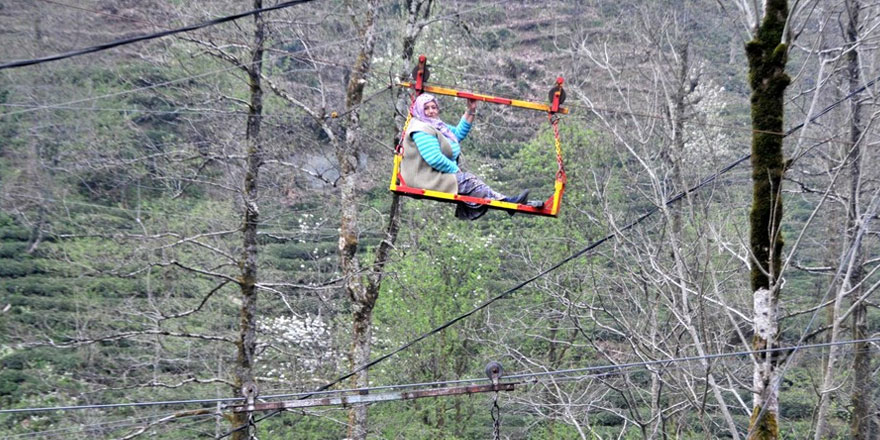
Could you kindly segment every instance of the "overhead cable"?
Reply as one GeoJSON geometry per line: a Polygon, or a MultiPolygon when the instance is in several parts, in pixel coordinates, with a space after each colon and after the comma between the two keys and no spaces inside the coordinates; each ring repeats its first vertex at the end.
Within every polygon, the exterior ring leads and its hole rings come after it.
{"type": "Polygon", "coordinates": [[[44,57],[33,59],[19,60],[6,63],[0,65],[0,70],[21,67],[49,62],[101,51],[116,47],[191,31],[235,20],[264,12],[281,9],[300,4],[311,2],[312,0],[291,0],[277,5],[248,11],[237,14],[222,17],[196,24],[174,29],[133,37],[117,40],[90,47],[44,57]]]}
{"type": "MultiPolygon", "coordinates": [[[[94,96],[61,103],[51,104],[10,112],[0,113],[0,119],[9,116],[40,110],[48,109],[101,99],[124,95],[131,93],[165,86],[200,78],[240,68],[240,66],[251,66],[261,61],[244,63],[223,68],[194,75],[171,80],[138,88],[124,90],[103,95],[94,96]]],[[[512,0],[497,0],[497,1],[483,5],[437,17],[437,19],[445,19],[471,13],[475,11],[511,1],[512,0]]],[[[353,37],[329,42],[312,47],[308,50],[312,50],[340,45],[354,41],[359,40],[359,36],[353,37]]],[[[282,54],[274,55],[267,55],[266,59],[261,62],[265,62],[276,58],[280,58],[300,53],[307,52],[307,48],[294,51],[288,51],[282,54]]],[[[379,35],[390,34],[392,28],[381,33],[379,35]]]]}
{"type": "MultiPolygon", "coordinates": [[[[788,354],[798,350],[816,349],[860,343],[873,343],[880,342],[880,337],[800,345],[757,350],[751,350],[672,358],[606,365],[599,365],[567,369],[506,375],[502,378],[508,382],[517,380],[582,373],[603,372],[610,370],[632,369],[656,365],[675,364],[704,360],[711,360],[734,357],[750,356],[755,354],[778,353],[788,354]]],[[[11,409],[2,409],[0,413],[25,413],[134,407],[188,405],[214,403],[241,402],[244,397],[222,398],[122,403],[11,409]]],[[[263,401],[288,398],[302,398],[320,394],[342,394],[347,393],[368,394],[374,391],[417,388],[431,388],[485,382],[491,380],[485,377],[475,378],[379,386],[320,392],[311,392],[280,394],[260,396],[263,401]]]]}

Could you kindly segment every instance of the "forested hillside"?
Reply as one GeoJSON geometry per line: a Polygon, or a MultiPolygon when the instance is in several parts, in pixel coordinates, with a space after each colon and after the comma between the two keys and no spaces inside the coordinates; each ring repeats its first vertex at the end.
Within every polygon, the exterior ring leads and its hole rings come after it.
{"type": "MultiPolygon", "coordinates": [[[[0,438],[533,439],[880,438],[880,242],[877,101],[879,5],[863,0],[617,0],[362,0],[211,0],[0,0],[0,438]],[[427,55],[431,85],[545,104],[558,76],[564,78],[566,115],[480,102],[459,163],[506,196],[530,189],[532,201],[553,195],[558,166],[553,125],[557,117],[566,187],[558,217],[492,210],[475,222],[456,219],[454,204],[398,196],[388,190],[393,157],[414,91],[398,84],[408,80],[420,54],[427,55]],[[498,361],[513,391],[493,391],[483,369],[498,361]],[[288,410],[243,410],[249,394],[257,405],[286,401],[306,405],[288,410]],[[263,11],[156,38],[138,39],[266,7],[263,11]],[[770,143],[782,141],[778,166],[765,168],[770,143]],[[126,39],[138,40],[87,53],[72,51],[126,39]],[[476,385],[459,395],[410,399],[476,385]],[[364,405],[317,399],[386,400],[364,405]],[[781,94],[779,109],[764,102],[770,92],[781,94]],[[70,52],[59,60],[37,59],[70,52]]],[[[441,118],[454,126],[466,109],[466,100],[438,95],[441,118]]]]}

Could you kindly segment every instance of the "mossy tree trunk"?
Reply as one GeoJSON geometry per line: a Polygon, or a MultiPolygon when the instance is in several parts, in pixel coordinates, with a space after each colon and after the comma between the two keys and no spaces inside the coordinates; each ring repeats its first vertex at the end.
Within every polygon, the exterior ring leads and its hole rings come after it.
{"type": "MultiPolygon", "coordinates": [[[[261,83],[265,22],[261,14],[254,15],[255,28],[250,62],[246,67],[250,94],[246,130],[246,167],[242,192],[244,214],[242,228],[243,244],[239,266],[241,271],[239,281],[241,296],[238,349],[235,367],[235,384],[239,393],[246,384],[254,384],[254,368],[256,344],[257,294],[257,227],[259,223],[259,211],[257,206],[259,173],[263,160],[263,150],[260,137],[261,121],[263,105],[263,93],[261,83]]],[[[250,420],[252,413],[237,413],[232,417],[234,426],[237,430],[232,435],[232,440],[243,440],[253,438],[250,420]]],[[[253,0],[253,9],[260,9],[264,6],[262,0],[253,0]]]]}
{"type": "MultiPolygon", "coordinates": [[[[357,214],[358,196],[355,186],[360,180],[357,167],[357,159],[360,154],[357,132],[360,126],[358,106],[363,102],[363,94],[376,40],[375,24],[378,18],[379,5],[378,0],[369,0],[365,6],[365,12],[358,21],[354,3],[348,1],[347,5],[355,22],[360,22],[361,47],[347,86],[346,107],[349,112],[345,134],[342,140],[336,144],[340,170],[340,183],[342,207],[342,216],[338,249],[345,282],[345,289],[352,303],[352,343],[349,359],[352,368],[357,369],[370,361],[372,332],[372,313],[378,298],[384,276],[384,269],[388,261],[399,231],[400,197],[393,194],[385,236],[376,249],[374,260],[364,276],[357,256],[358,240],[358,225],[357,214]]],[[[428,23],[432,0],[411,0],[406,3],[407,8],[406,33],[403,41],[402,56],[405,71],[412,65],[415,43],[422,30],[428,23]]],[[[366,439],[368,429],[368,414],[366,405],[352,406],[349,414],[348,439],[366,439]]],[[[368,373],[365,369],[353,376],[353,386],[357,388],[369,386],[368,373]]],[[[406,97],[401,95],[397,103],[398,113],[397,125],[402,126],[403,116],[408,109],[406,97]]]]}
{"type": "MultiPolygon", "coordinates": [[[[855,440],[866,440],[871,439],[874,390],[870,365],[871,346],[865,342],[858,342],[853,345],[854,356],[852,368],[853,374],[853,392],[851,398],[852,415],[850,421],[851,438],[855,440]]],[[[853,149],[849,152],[850,168],[850,190],[847,214],[847,231],[854,236],[859,225],[859,209],[858,202],[860,195],[862,172],[862,153],[861,142],[864,130],[864,124],[862,120],[862,102],[853,98],[850,102],[851,117],[849,138],[853,149]]],[[[862,340],[868,338],[867,305],[865,301],[860,301],[863,291],[861,287],[863,278],[862,267],[865,261],[860,248],[856,243],[857,248],[853,249],[855,261],[849,285],[853,290],[850,296],[857,302],[852,309],[852,340],[862,340]]],[[[859,41],[860,11],[862,6],[860,0],[847,0],[845,4],[848,18],[845,40],[853,48],[847,53],[849,88],[852,93],[861,87],[858,45],[859,41]]]]}
{"type": "MultiPolygon", "coordinates": [[[[749,65],[749,82],[751,87],[752,147],[752,159],[753,201],[750,213],[750,246],[753,258],[750,277],[754,303],[754,328],[753,349],[758,350],[777,347],[779,332],[778,321],[780,289],[779,283],[783,240],[780,227],[783,211],[781,183],[785,167],[783,155],[783,137],[784,93],[791,80],[785,72],[788,49],[784,34],[789,11],[786,0],[765,0],[764,16],[751,41],[746,44],[746,52],[749,65]]],[[[778,439],[778,418],[777,357],[767,354],[756,354],[753,378],[753,412],[750,420],[749,439],[778,439]]]]}
{"type": "MultiPolygon", "coordinates": [[[[353,369],[368,362],[370,358],[372,333],[372,313],[380,290],[361,275],[361,264],[357,254],[359,243],[358,209],[359,201],[357,186],[361,179],[358,168],[358,161],[361,154],[359,138],[360,122],[360,105],[363,101],[364,92],[377,38],[375,28],[378,17],[378,0],[370,0],[363,3],[363,10],[354,1],[347,1],[346,5],[360,35],[360,48],[349,78],[346,91],[346,106],[347,116],[344,135],[336,144],[336,155],[339,165],[339,184],[341,199],[341,218],[338,248],[345,290],[352,303],[352,343],[349,359],[353,369]]],[[[357,405],[350,408],[347,439],[364,440],[367,434],[367,406],[357,405]]],[[[367,371],[363,370],[353,376],[353,387],[358,388],[369,386],[367,371]]]]}

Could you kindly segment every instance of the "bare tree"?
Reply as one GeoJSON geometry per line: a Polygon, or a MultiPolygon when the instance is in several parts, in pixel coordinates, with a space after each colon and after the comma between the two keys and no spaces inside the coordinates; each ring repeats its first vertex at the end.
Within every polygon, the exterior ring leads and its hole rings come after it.
{"type": "MultiPolygon", "coordinates": [[[[835,284],[834,297],[829,306],[828,341],[834,344],[841,339],[846,321],[851,319],[851,335],[853,340],[860,341],[868,337],[866,319],[868,309],[867,300],[874,286],[865,286],[870,269],[865,266],[864,247],[870,233],[870,223],[876,215],[877,191],[872,189],[871,180],[863,165],[867,151],[863,148],[872,134],[869,127],[874,123],[876,115],[866,121],[864,108],[872,104],[872,98],[859,96],[863,89],[861,77],[864,68],[861,61],[863,50],[859,42],[867,37],[871,30],[860,21],[864,7],[859,0],[843,2],[843,16],[848,18],[841,23],[843,36],[842,47],[835,51],[847,63],[843,71],[845,89],[851,97],[848,119],[848,143],[841,148],[841,159],[833,165],[849,177],[845,179],[846,194],[839,196],[846,218],[841,235],[839,254],[834,260],[838,264],[831,264],[835,284]],[[845,301],[848,297],[850,306],[846,309],[845,301]]],[[[875,384],[870,378],[870,346],[865,342],[855,342],[852,348],[852,413],[850,425],[852,438],[861,439],[871,438],[872,425],[876,423],[871,415],[872,401],[870,397],[874,392],[875,384]]],[[[844,385],[839,366],[847,348],[833,345],[828,350],[819,393],[819,401],[815,416],[814,439],[826,438],[829,430],[829,410],[834,393],[844,385]]],[[[868,23],[876,19],[869,10],[868,23]]]]}
{"type": "MultiPolygon", "coordinates": [[[[258,190],[260,168],[263,164],[263,147],[260,135],[263,109],[263,92],[261,82],[264,53],[265,20],[262,14],[255,14],[254,19],[254,31],[249,63],[243,65],[247,73],[249,89],[249,97],[245,146],[246,165],[242,193],[244,211],[242,225],[242,253],[239,265],[241,272],[239,283],[241,291],[241,305],[235,374],[235,383],[243,397],[253,398],[256,393],[254,371],[257,343],[256,337],[257,317],[257,278],[258,258],[257,231],[259,224],[258,190]]],[[[235,428],[243,428],[235,431],[232,438],[236,440],[255,438],[255,433],[251,431],[253,413],[236,413],[232,419],[235,428]]],[[[260,9],[264,6],[262,0],[254,0],[253,5],[254,9],[260,9]]]]}
{"type": "MultiPolygon", "coordinates": [[[[853,378],[851,430],[850,434],[854,440],[867,440],[880,430],[880,421],[876,415],[876,401],[872,398],[876,393],[876,382],[871,380],[871,348],[868,342],[855,342],[853,346],[853,378]]],[[[849,153],[850,163],[850,181],[849,204],[847,211],[847,229],[853,233],[862,233],[859,217],[859,206],[860,190],[863,185],[863,164],[867,163],[864,137],[863,106],[860,100],[852,100],[850,106],[851,118],[849,139],[852,144],[852,149],[849,153]]],[[[865,279],[863,267],[865,260],[860,243],[854,243],[852,271],[847,278],[852,298],[852,340],[860,341],[869,337],[867,321],[868,308],[866,299],[863,294],[866,290],[863,284],[865,279]]],[[[847,54],[849,83],[851,93],[858,91],[862,85],[860,55],[862,51],[857,46],[860,36],[862,2],[858,0],[845,1],[845,9],[849,19],[846,22],[846,43],[851,47],[847,54]]]]}
{"type": "MultiPolygon", "coordinates": [[[[379,1],[373,0],[365,3],[344,2],[347,13],[356,30],[358,43],[354,61],[346,72],[343,118],[338,125],[328,118],[324,108],[315,109],[273,81],[268,84],[278,96],[310,116],[326,136],[334,151],[339,175],[334,184],[339,189],[340,217],[339,237],[337,245],[343,288],[352,304],[352,325],[349,361],[352,370],[369,363],[372,343],[372,315],[384,276],[384,268],[388,261],[399,229],[399,200],[395,197],[392,202],[385,233],[376,250],[371,263],[365,265],[359,256],[361,233],[359,213],[362,173],[361,159],[365,152],[366,139],[363,135],[360,116],[365,99],[365,89],[370,80],[372,60],[378,37],[379,1]]],[[[419,14],[426,14],[431,2],[414,1],[408,3],[409,30],[405,39],[404,61],[411,61],[414,42],[423,24],[418,23],[419,14]]],[[[367,406],[356,405],[349,412],[348,437],[358,439],[367,438],[367,406]]],[[[360,370],[353,377],[353,387],[364,387],[368,385],[368,371],[360,370]]]]}
{"type": "MultiPolygon", "coordinates": [[[[738,3],[748,12],[750,28],[753,38],[746,46],[749,68],[749,83],[752,89],[752,165],[753,199],[750,217],[751,286],[754,293],[754,334],[752,346],[755,351],[779,347],[779,301],[781,290],[780,277],[783,240],[781,232],[783,208],[782,197],[782,178],[785,168],[782,147],[784,92],[790,81],[785,69],[788,53],[788,38],[785,33],[789,17],[787,0],[765,0],[760,11],[751,9],[757,5],[747,2],[738,3]]],[[[779,413],[778,392],[778,357],[769,352],[755,354],[753,385],[753,410],[749,430],[749,439],[776,439],[779,433],[778,420],[779,413]]]]}
{"type": "MultiPolygon", "coordinates": [[[[608,249],[596,251],[602,266],[571,271],[558,298],[578,335],[571,350],[584,350],[582,343],[608,364],[636,362],[688,353],[702,360],[686,367],[647,366],[647,371],[600,379],[591,385],[608,387],[609,393],[587,392],[555,385],[550,388],[563,405],[583,405],[591,413],[624,420],[621,433],[634,426],[643,438],[662,438],[685,424],[737,438],[743,428],[736,422],[747,412],[730,391],[738,389],[741,370],[736,364],[710,362],[703,358],[722,347],[743,346],[745,339],[738,329],[750,323],[736,285],[724,274],[742,267],[741,257],[730,258],[725,250],[712,246],[713,236],[736,222],[713,214],[714,209],[728,210],[726,189],[713,187],[722,202],[690,194],[669,207],[665,202],[719,165],[718,161],[732,157],[729,145],[707,127],[717,115],[718,85],[702,78],[709,62],[694,53],[688,42],[698,17],[659,5],[629,9],[607,25],[609,30],[628,29],[599,39],[589,26],[572,41],[570,61],[576,71],[590,71],[589,77],[576,77],[571,88],[592,114],[575,116],[577,123],[595,127],[596,138],[589,141],[597,156],[616,159],[599,163],[614,170],[589,168],[576,186],[590,188],[603,221],[588,220],[616,234],[608,249]],[[659,208],[650,226],[624,230],[625,220],[641,214],[631,205],[659,208]],[[624,205],[614,200],[622,195],[610,188],[625,182],[624,205]],[[582,285],[573,281],[578,272],[590,274],[582,285]],[[607,403],[614,396],[626,405],[607,403]]],[[[591,425],[584,413],[581,419],[563,416],[570,423],[582,427],[591,425]]],[[[685,9],[700,8],[701,2],[691,2],[685,9]]],[[[563,337],[553,338],[563,345],[563,337]]]]}

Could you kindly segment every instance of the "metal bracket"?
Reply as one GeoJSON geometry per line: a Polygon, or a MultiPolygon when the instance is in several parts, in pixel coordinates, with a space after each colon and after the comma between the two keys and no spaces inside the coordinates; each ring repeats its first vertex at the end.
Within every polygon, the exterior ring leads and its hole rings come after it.
{"type": "Polygon", "coordinates": [[[297,400],[255,403],[252,408],[247,405],[231,407],[231,411],[237,413],[253,411],[285,410],[321,406],[349,406],[354,404],[416,399],[491,392],[497,393],[501,391],[514,391],[516,383],[499,383],[495,385],[472,385],[459,387],[423,389],[406,392],[394,392],[378,394],[360,394],[297,400]]]}

